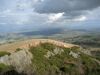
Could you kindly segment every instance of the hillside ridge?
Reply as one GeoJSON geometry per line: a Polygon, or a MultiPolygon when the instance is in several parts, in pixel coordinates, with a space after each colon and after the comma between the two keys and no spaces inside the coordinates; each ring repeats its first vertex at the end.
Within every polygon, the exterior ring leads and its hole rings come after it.
{"type": "Polygon", "coordinates": [[[54,44],[54,45],[63,47],[68,48],[75,47],[73,46],[80,47],[77,45],[71,44],[62,42],[60,41],[49,39],[29,39],[31,40],[20,41],[12,43],[6,44],[0,46],[0,51],[3,51],[1,50],[6,51],[13,53],[11,52],[14,52],[17,48],[24,49],[28,49],[30,45],[31,46],[35,46],[34,47],[40,44],[41,43],[49,43],[54,44]]]}
{"type": "MultiPolygon", "coordinates": [[[[100,73],[100,61],[95,58],[82,52],[83,49],[80,46],[71,44],[64,43],[62,42],[49,39],[31,39],[33,40],[29,40],[20,42],[17,43],[17,47],[13,49],[17,49],[12,51],[13,53],[2,52],[1,50],[0,54],[0,75],[33,75],[99,75],[100,73]]],[[[12,48],[16,46],[16,43],[11,43],[6,47],[4,46],[6,50],[9,47],[9,52],[11,48],[10,47],[12,47],[12,48]]]]}

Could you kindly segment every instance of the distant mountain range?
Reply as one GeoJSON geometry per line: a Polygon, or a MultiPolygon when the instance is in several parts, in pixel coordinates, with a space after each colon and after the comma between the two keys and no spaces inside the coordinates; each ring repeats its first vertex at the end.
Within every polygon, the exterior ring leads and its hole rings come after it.
{"type": "Polygon", "coordinates": [[[65,29],[59,28],[49,28],[51,29],[47,28],[49,29],[37,30],[39,31],[34,31],[22,32],[18,34],[20,34],[28,36],[37,35],[50,36],[50,35],[59,34],[65,31],[63,30],[65,29]]]}

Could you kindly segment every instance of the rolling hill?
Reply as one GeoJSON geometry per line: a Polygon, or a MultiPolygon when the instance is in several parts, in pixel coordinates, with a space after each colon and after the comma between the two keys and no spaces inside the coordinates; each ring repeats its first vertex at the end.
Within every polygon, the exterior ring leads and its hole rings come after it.
{"type": "Polygon", "coordinates": [[[0,51],[4,51],[13,52],[18,48],[24,49],[28,49],[30,45],[31,46],[36,46],[40,43],[49,43],[54,44],[58,46],[62,46],[68,48],[75,46],[79,46],[77,45],[76,45],[65,43],[62,42],[49,39],[32,39],[30,40],[20,41],[13,43],[5,44],[0,46],[0,51]]]}
{"type": "Polygon", "coordinates": [[[72,44],[65,43],[60,41],[57,41],[49,39],[30,39],[32,40],[21,41],[9,44],[1,45],[0,48],[0,75],[99,75],[100,73],[100,61],[93,57],[82,52],[82,48],[80,46],[72,44]]]}

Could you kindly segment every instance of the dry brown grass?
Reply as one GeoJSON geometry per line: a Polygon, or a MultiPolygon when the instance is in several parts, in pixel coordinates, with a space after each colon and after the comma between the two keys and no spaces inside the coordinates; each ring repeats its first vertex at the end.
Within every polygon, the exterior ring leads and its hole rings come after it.
{"type": "Polygon", "coordinates": [[[49,39],[33,39],[29,40],[21,41],[9,44],[1,45],[0,47],[0,51],[6,51],[11,53],[16,51],[17,48],[26,49],[30,48],[28,47],[31,46],[36,46],[40,44],[41,43],[49,43],[59,46],[69,48],[76,46],[78,45],[75,45],[71,44],[60,42],[62,41],[58,41],[49,39]]]}

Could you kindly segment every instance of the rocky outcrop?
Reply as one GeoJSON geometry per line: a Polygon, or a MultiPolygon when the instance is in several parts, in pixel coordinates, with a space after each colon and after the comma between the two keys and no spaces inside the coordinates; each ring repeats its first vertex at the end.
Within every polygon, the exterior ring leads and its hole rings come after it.
{"type": "Polygon", "coordinates": [[[76,53],[72,51],[70,51],[69,55],[70,55],[75,58],[78,58],[79,57],[79,53],[76,53]]]}
{"type": "Polygon", "coordinates": [[[49,57],[54,56],[58,54],[60,55],[63,51],[64,53],[64,50],[59,48],[55,48],[54,50],[50,51],[48,51],[46,55],[43,55],[47,58],[51,58],[49,57]]]}
{"type": "Polygon", "coordinates": [[[15,53],[12,53],[10,56],[6,55],[0,58],[0,63],[2,63],[6,65],[12,65],[15,69],[17,71],[21,73],[22,72],[24,72],[28,75],[31,75],[32,71],[31,66],[32,63],[31,60],[33,57],[31,53],[27,50],[22,50],[15,53]],[[29,74],[29,73],[30,73],[31,74],[29,74]]]}

